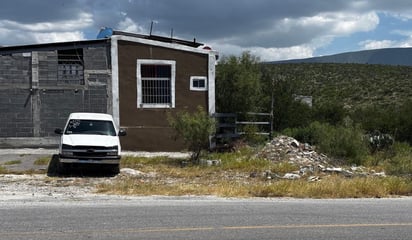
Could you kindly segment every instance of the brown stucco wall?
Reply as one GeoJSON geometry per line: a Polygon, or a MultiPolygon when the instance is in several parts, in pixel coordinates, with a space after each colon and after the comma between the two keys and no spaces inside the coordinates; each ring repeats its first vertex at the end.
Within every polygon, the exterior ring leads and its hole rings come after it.
{"type": "Polygon", "coordinates": [[[125,41],[118,41],[118,48],[119,80],[119,97],[120,125],[127,129],[127,136],[122,139],[122,148],[128,150],[155,151],[178,151],[185,150],[181,140],[175,141],[173,137],[173,130],[169,127],[167,119],[167,113],[169,112],[173,114],[181,110],[194,111],[200,104],[206,111],[208,108],[208,92],[190,91],[190,76],[208,76],[208,55],[177,50],[147,45],[125,41]],[[157,109],[137,108],[137,80],[136,73],[137,59],[176,60],[175,99],[175,109],[157,109]]]}

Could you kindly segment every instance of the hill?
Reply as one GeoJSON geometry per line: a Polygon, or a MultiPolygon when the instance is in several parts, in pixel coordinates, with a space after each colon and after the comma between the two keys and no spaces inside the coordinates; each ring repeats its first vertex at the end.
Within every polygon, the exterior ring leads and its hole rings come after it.
{"type": "Polygon", "coordinates": [[[302,59],[298,59],[279,61],[274,61],[269,63],[282,63],[347,63],[370,64],[392,65],[407,66],[412,66],[412,48],[385,48],[383,49],[366,50],[362,51],[350,52],[332,55],[327,56],[317,57],[302,59]]]}
{"type": "Polygon", "coordinates": [[[412,100],[412,66],[396,66],[368,64],[338,63],[295,63],[291,64],[267,64],[266,66],[270,68],[273,75],[290,82],[296,82],[295,94],[312,96],[315,104],[321,104],[331,102],[338,102],[342,103],[349,109],[355,109],[360,107],[373,105],[385,107],[389,106],[400,105],[412,100]]]}

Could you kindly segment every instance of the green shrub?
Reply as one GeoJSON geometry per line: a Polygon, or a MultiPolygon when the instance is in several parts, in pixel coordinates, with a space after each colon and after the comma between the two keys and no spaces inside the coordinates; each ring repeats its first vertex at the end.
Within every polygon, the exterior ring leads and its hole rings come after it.
{"type": "Polygon", "coordinates": [[[176,114],[176,117],[172,117],[171,115],[168,115],[168,120],[170,125],[176,132],[176,137],[181,137],[188,148],[188,150],[192,152],[192,156],[191,157],[192,161],[198,161],[201,151],[209,148],[209,139],[211,135],[215,132],[215,120],[209,116],[207,112],[204,111],[202,107],[199,106],[196,112],[190,113],[186,111],[182,111],[176,114]]]}
{"type": "Polygon", "coordinates": [[[354,126],[349,122],[345,125],[334,126],[327,123],[312,122],[308,127],[293,129],[288,129],[283,133],[295,138],[299,141],[308,143],[317,146],[320,152],[322,152],[336,158],[340,158],[348,160],[348,163],[361,164],[368,152],[368,146],[363,136],[364,136],[363,131],[358,126],[354,126]]]}
{"type": "Polygon", "coordinates": [[[314,106],[313,111],[314,120],[321,122],[328,123],[334,125],[341,123],[341,122],[347,114],[347,113],[342,103],[334,101],[330,101],[332,102],[327,102],[320,104],[314,106]]]}
{"type": "Polygon", "coordinates": [[[387,160],[386,164],[385,165],[385,170],[388,174],[395,175],[407,175],[411,176],[412,174],[412,149],[410,145],[406,143],[402,143],[396,142],[393,147],[394,149],[394,156],[387,160]]]}
{"type": "Polygon", "coordinates": [[[243,139],[249,144],[252,145],[256,145],[263,144],[267,139],[267,137],[263,135],[260,135],[259,132],[260,131],[258,127],[254,125],[247,125],[243,127],[241,131],[242,131],[246,134],[243,135],[243,139]]]}

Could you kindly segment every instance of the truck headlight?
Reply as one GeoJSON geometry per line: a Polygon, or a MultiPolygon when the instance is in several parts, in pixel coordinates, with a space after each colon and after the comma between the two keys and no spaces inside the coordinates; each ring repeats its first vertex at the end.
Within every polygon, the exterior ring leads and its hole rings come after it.
{"type": "Polygon", "coordinates": [[[117,156],[118,154],[118,148],[119,147],[115,146],[113,147],[112,147],[108,150],[107,155],[110,156],[117,156]]]}
{"type": "Polygon", "coordinates": [[[67,156],[71,156],[75,155],[73,153],[73,147],[69,145],[63,144],[62,147],[62,155],[67,156]]]}

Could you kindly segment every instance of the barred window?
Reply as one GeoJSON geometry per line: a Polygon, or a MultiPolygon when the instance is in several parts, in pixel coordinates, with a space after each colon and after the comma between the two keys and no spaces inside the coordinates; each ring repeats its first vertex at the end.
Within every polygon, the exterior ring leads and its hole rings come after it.
{"type": "Polygon", "coordinates": [[[149,60],[138,60],[137,66],[137,70],[138,102],[138,108],[157,108],[174,107],[174,97],[175,61],[149,60]]]}
{"type": "Polygon", "coordinates": [[[58,78],[57,84],[60,85],[72,84],[77,85],[84,85],[84,77],[83,54],[83,49],[71,49],[67,50],[58,50],[58,78]]]}

